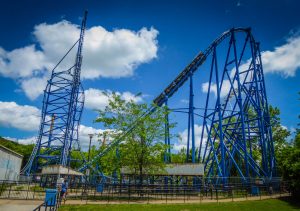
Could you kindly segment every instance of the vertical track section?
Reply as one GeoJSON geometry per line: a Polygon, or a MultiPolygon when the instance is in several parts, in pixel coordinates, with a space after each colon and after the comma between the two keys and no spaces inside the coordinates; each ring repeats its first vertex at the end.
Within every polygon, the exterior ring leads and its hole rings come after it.
{"type": "Polygon", "coordinates": [[[79,39],[75,43],[57,64],[52,71],[51,77],[48,81],[44,94],[42,112],[39,133],[36,144],[33,150],[28,162],[22,170],[20,174],[30,175],[41,171],[42,167],[47,165],[58,164],[65,166],[70,166],[71,160],[71,150],[81,150],[78,135],[79,126],[84,104],[84,91],[80,79],[82,60],[82,52],[87,15],[87,11],[85,11],[82,21],[79,39]],[[78,46],[74,65],[65,70],[57,70],[62,61],[63,61],[76,45],[78,46]]]}

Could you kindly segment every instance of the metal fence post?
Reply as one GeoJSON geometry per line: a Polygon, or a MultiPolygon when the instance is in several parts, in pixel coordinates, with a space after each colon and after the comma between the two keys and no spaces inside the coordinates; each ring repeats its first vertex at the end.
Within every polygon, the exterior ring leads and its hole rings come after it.
{"type": "Polygon", "coordinates": [[[131,187],[129,182],[128,187],[128,196],[129,194],[128,200],[128,204],[130,200],[130,187],[131,187]]]}
{"type": "Polygon", "coordinates": [[[165,192],[166,198],[166,204],[167,202],[167,192],[168,192],[166,188],[165,190],[167,191],[165,192]]]}
{"type": "Polygon", "coordinates": [[[261,190],[262,189],[258,188],[259,189],[260,201],[261,199],[261,190]]]}
{"type": "Polygon", "coordinates": [[[148,192],[148,202],[147,202],[149,205],[149,188],[147,192],[148,192]]]}
{"type": "Polygon", "coordinates": [[[4,181],[2,181],[1,189],[0,196],[4,193],[4,181]]]}
{"type": "Polygon", "coordinates": [[[26,200],[28,199],[29,187],[30,187],[29,183],[30,184],[29,180],[27,183],[27,187],[26,200]]]}
{"type": "Polygon", "coordinates": [[[8,198],[10,198],[11,189],[12,187],[12,183],[10,183],[10,187],[9,191],[8,198]]]}

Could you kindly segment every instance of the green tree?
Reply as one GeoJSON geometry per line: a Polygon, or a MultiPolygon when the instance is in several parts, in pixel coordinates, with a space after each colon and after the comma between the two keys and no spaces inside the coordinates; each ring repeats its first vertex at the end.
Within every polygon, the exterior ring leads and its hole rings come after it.
{"type": "Polygon", "coordinates": [[[186,148],[182,147],[184,148],[181,148],[179,152],[176,153],[172,153],[171,157],[172,161],[172,163],[185,163],[186,161],[186,148]]]}
{"type": "Polygon", "coordinates": [[[282,175],[284,180],[289,182],[291,187],[292,195],[299,198],[300,194],[300,130],[297,130],[297,132],[295,138],[293,142],[290,146],[288,146],[281,150],[281,152],[279,155],[279,161],[278,165],[280,165],[282,170],[282,175]]]}
{"type": "MultiPolygon", "coordinates": [[[[300,129],[299,127],[296,131],[295,137],[292,143],[288,144],[288,143],[281,144],[281,146],[277,148],[277,161],[278,161],[277,165],[281,171],[284,180],[289,182],[290,184],[291,190],[294,197],[300,198],[300,129]]],[[[300,115],[298,117],[300,120],[300,115]]],[[[300,123],[297,125],[300,126],[300,123]]],[[[284,132],[283,135],[284,137],[284,132]]],[[[275,149],[276,151],[276,146],[275,149]]]]}
{"type": "MultiPolygon", "coordinates": [[[[109,94],[105,93],[109,98],[109,102],[104,111],[99,110],[99,116],[95,121],[103,124],[107,130],[108,135],[111,140],[117,140],[123,138],[119,146],[120,158],[118,162],[113,162],[120,166],[113,166],[112,169],[117,168],[122,166],[127,168],[139,176],[141,184],[143,180],[143,174],[147,173],[151,174],[162,170],[164,166],[163,157],[166,147],[164,143],[165,131],[165,116],[168,112],[167,108],[163,107],[156,107],[155,111],[148,115],[143,115],[148,112],[150,108],[148,104],[137,104],[131,100],[127,101],[123,100],[120,96],[115,93],[109,94]],[[125,137],[124,134],[130,128],[131,128],[130,132],[125,137]]],[[[116,155],[114,153],[109,156],[111,160],[109,162],[115,161],[116,155]]],[[[171,128],[175,124],[169,124],[171,128]]],[[[106,164],[101,162],[102,166],[106,164]]]]}
{"type": "Polygon", "coordinates": [[[269,109],[270,116],[271,120],[273,140],[275,153],[275,156],[279,155],[283,149],[287,147],[288,145],[287,139],[291,134],[289,130],[281,125],[281,121],[279,115],[280,115],[280,111],[279,108],[270,106],[269,109]]]}

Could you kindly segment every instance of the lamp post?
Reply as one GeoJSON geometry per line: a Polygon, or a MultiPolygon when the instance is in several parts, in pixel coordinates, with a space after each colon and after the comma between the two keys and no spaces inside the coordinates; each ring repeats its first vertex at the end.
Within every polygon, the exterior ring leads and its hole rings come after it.
{"type": "MultiPolygon", "coordinates": [[[[85,193],[86,195],[87,183],[89,180],[90,182],[90,170],[88,167],[86,170],[87,179],[85,183],[84,195],[85,193]]],[[[89,142],[88,157],[88,163],[90,160],[90,154],[91,142],[94,135],[95,134],[88,134],[89,138],[89,142]]]]}
{"type": "Polygon", "coordinates": [[[95,134],[88,134],[90,139],[89,144],[88,157],[88,163],[90,160],[90,152],[91,142],[94,135],[95,134]]]}
{"type": "MultiPolygon", "coordinates": [[[[88,134],[89,136],[89,140],[90,138],[89,143],[88,158],[88,163],[90,160],[90,154],[91,142],[94,135],[95,134],[88,134]]],[[[87,168],[86,173],[89,177],[90,170],[91,169],[87,168]]]]}

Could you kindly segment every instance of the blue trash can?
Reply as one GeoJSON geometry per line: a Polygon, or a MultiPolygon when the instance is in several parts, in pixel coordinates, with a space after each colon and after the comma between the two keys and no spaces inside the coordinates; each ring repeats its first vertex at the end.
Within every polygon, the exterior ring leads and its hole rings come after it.
{"type": "Polygon", "coordinates": [[[47,206],[54,206],[56,205],[56,201],[57,191],[56,189],[46,189],[45,204],[47,206]]]}
{"type": "Polygon", "coordinates": [[[96,189],[98,193],[99,192],[103,192],[104,186],[103,184],[98,184],[96,189]]]}
{"type": "Polygon", "coordinates": [[[256,186],[252,186],[251,189],[251,194],[254,195],[259,195],[260,194],[259,189],[260,188],[256,186]]]}

